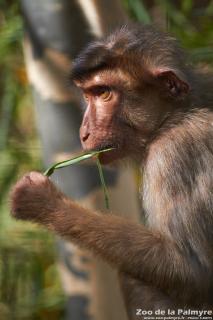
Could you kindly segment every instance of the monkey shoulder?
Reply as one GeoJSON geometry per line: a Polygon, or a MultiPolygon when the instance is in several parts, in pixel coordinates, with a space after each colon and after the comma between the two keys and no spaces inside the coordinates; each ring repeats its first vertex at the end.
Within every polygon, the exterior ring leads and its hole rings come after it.
{"type": "Polygon", "coordinates": [[[189,175],[193,173],[192,169],[197,169],[198,167],[212,170],[213,166],[213,110],[205,108],[202,109],[194,110],[185,114],[181,114],[180,120],[176,122],[173,118],[165,126],[157,137],[153,140],[148,149],[147,156],[145,163],[145,170],[155,170],[155,173],[160,172],[165,176],[176,172],[179,174],[187,169],[189,175]]]}
{"type": "Polygon", "coordinates": [[[143,185],[143,203],[145,211],[149,217],[149,222],[157,226],[173,224],[175,230],[175,225],[190,226],[193,232],[194,225],[199,225],[198,221],[209,230],[208,224],[213,227],[213,177],[212,173],[213,167],[213,113],[205,109],[203,110],[198,110],[186,115],[180,123],[176,125],[170,125],[157,140],[152,143],[149,148],[144,168],[143,185]]]}

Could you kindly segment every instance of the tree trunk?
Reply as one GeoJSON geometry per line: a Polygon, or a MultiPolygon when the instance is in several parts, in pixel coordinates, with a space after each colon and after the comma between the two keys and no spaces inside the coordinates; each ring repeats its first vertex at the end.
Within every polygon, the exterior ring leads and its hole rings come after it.
{"type": "MultiPolygon", "coordinates": [[[[54,162],[76,153],[81,149],[78,132],[82,116],[80,106],[82,102],[75,89],[68,81],[68,71],[71,65],[71,61],[90,40],[100,37],[126,19],[124,12],[119,1],[111,0],[44,0],[22,0],[22,9],[26,27],[26,36],[24,42],[24,48],[28,73],[32,88],[35,104],[38,130],[41,139],[44,165],[48,166],[54,162]]],[[[116,278],[116,272],[104,263],[91,258],[90,254],[74,246],[73,244],[58,240],[59,256],[59,266],[61,273],[63,286],[68,297],[66,319],[73,320],[125,320],[126,316],[116,278]]],[[[53,178],[57,185],[69,196],[94,209],[103,209],[103,198],[96,166],[92,164],[84,164],[62,169],[54,174],[53,178]]],[[[111,209],[116,212],[120,212],[130,219],[138,219],[137,194],[132,173],[128,170],[113,170],[105,169],[105,175],[110,191],[111,209]]]]}

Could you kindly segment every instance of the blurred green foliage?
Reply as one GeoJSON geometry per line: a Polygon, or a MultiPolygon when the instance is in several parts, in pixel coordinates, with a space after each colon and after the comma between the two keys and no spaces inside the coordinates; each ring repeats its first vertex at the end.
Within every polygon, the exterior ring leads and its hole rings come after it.
{"type": "Polygon", "coordinates": [[[201,6],[199,7],[193,6],[197,1],[187,0],[181,1],[181,5],[177,9],[172,2],[168,0],[164,0],[166,11],[167,9],[168,29],[171,31],[179,38],[184,47],[190,49],[189,51],[193,62],[211,62],[212,64],[213,58],[213,1],[208,1],[207,5],[202,5],[202,1],[200,1],[201,6]]]}
{"type": "Polygon", "coordinates": [[[12,184],[21,174],[33,169],[41,170],[40,149],[36,134],[33,115],[33,106],[22,53],[23,25],[17,1],[0,1],[0,320],[25,320],[62,319],[64,303],[64,299],[55,262],[54,238],[43,229],[28,224],[17,222],[11,219],[8,213],[8,192],[12,184]]]}
{"type": "Polygon", "coordinates": [[[177,37],[185,48],[188,48],[191,56],[192,62],[204,62],[213,63],[213,1],[183,0],[154,0],[150,1],[148,0],[144,1],[138,0],[123,0],[125,6],[133,19],[146,23],[152,22],[153,15],[161,25],[166,25],[166,29],[177,37]]]}
{"type": "Polygon", "coordinates": [[[127,11],[132,18],[133,19],[140,22],[145,23],[151,23],[151,19],[150,15],[145,7],[142,0],[125,0],[123,1],[127,11]]]}
{"type": "MultiPolygon", "coordinates": [[[[27,223],[15,222],[9,217],[7,201],[9,189],[14,181],[22,174],[33,169],[41,170],[41,163],[40,159],[41,149],[36,134],[29,84],[27,79],[22,50],[23,26],[17,0],[0,0],[0,320],[28,320],[63,319],[62,311],[64,303],[64,298],[60,287],[59,280],[55,264],[55,258],[54,241],[51,235],[42,229],[27,223]]],[[[204,1],[182,0],[178,1],[160,0],[147,1],[135,0],[123,0],[125,6],[132,18],[145,23],[150,23],[154,16],[162,25],[166,25],[168,30],[176,35],[190,52],[192,61],[213,63],[213,1],[204,1]]]]}
{"type": "Polygon", "coordinates": [[[62,319],[62,313],[64,302],[64,298],[60,287],[60,283],[55,264],[55,253],[53,249],[53,243],[52,238],[45,230],[39,229],[29,224],[16,223],[16,225],[7,229],[0,233],[0,320],[7,320],[18,319],[22,320],[53,319],[62,319]]]}

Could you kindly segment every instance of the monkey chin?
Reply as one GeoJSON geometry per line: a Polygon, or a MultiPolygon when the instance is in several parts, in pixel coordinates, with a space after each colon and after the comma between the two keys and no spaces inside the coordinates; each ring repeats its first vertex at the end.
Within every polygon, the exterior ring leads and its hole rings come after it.
{"type": "Polygon", "coordinates": [[[100,163],[103,165],[110,165],[114,166],[115,164],[116,163],[120,161],[118,160],[122,160],[125,156],[123,151],[118,149],[114,149],[108,152],[102,153],[99,156],[100,163]]]}

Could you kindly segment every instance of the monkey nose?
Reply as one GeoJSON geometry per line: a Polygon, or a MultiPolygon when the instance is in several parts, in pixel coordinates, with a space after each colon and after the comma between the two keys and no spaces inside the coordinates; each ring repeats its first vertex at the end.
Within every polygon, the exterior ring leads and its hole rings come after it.
{"type": "Polygon", "coordinates": [[[87,134],[82,135],[81,140],[84,142],[86,142],[87,138],[88,139],[90,135],[90,133],[85,133],[87,134]]]}
{"type": "Polygon", "coordinates": [[[88,125],[82,125],[80,129],[80,139],[81,141],[83,147],[84,145],[90,136],[90,131],[88,125]]]}

